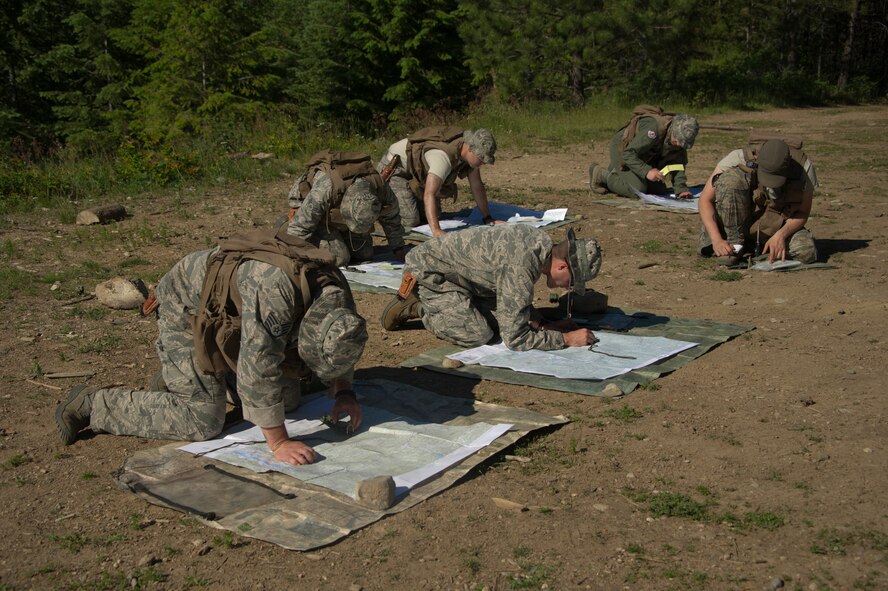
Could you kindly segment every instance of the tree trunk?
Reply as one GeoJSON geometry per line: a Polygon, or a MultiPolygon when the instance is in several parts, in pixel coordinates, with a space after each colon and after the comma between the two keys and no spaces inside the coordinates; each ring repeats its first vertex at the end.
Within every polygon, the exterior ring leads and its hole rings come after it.
{"type": "Polygon", "coordinates": [[[860,5],[860,0],[853,0],[852,10],[850,14],[848,34],[842,53],[840,63],[840,68],[837,83],[838,89],[843,90],[846,88],[850,74],[853,44],[854,42],[856,21],[859,15],[860,5]]]}
{"type": "Polygon", "coordinates": [[[582,68],[581,57],[576,53],[571,54],[571,64],[569,76],[569,81],[571,92],[572,101],[575,107],[582,107],[585,103],[585,92],[582,68]]]}

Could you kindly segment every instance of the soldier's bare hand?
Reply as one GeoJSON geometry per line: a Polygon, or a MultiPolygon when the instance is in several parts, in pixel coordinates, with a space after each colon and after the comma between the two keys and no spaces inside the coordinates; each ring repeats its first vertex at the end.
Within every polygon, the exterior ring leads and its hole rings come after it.
{"type": "Polygon", "coordinates": [[[781,236],[774,234],[766,243],[763,248],[762,254],[768,253],[769,257],[768,261],[770,263],[777,259],[784,261],[786,256],[786,247],[785,242],[781,236]]]}
{"type": "Polygon", "coordinates": [[[331,417],[334,422],[339,420],[341,416],[347,414],[350,418],[350,426],[351,432],[357,431],[361,424],[362,418],[361,407],[353,393],[345,393],[336,395],[336,400],[331,413],[331,417]]]}
{"type": "Polygon", "coordinates": [[[663,182],[665,179],[660,170],[656,168],[651,168],[646,174],[647,180],[652,181],[656,181],[663,182]]]}
{"type": "Polygon", "coordinates": [[[725,240],[720,240],[722,241],[712,243],[714,253],[717,256],[728,256],[734,253],[734,248],[730,243],[725,240]]]}
{"type": "Polygon", "coordinates": [[[564,333],[564,341],[567,346],[572,347],[578,347],[585,346],[595,343],[596,339],[592,331],[588,329],[582,328],[577,330],[564,333]]]}
{"type": "Polygon", "coordinates": [[[677,195],[678,199],[691,199],[692,195],[688,190],[677,195]]]}
{"type": "Polygon", "coordinates": [[[295,465],[303,465],[310,464],[316,461],[317,457],[316,452],[309,446],[302,442],[290,440],[284,443],[274,451],[274,457],[280,461],[295,465]]]}

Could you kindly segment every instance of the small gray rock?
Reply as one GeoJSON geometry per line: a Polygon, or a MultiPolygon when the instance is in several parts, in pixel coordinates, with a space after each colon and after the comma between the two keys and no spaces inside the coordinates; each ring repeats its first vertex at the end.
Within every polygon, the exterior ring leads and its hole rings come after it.
{"type": "Polygon", "coordinates": [[[140,567],[147,567],[161,562],[160,559],[153,555],[146,555],[139,560],[138,565],[140,567]]]}
{"type": "Polygon", "coordinates": [[[722,303],[723,306],[735,306],[737,303],[735,299],[733,298],[729,298],[725,300],[722,303]]]}
{"type": "Polygon", "coordinates": [[[360,481],[357,486],[356,497],[356,501],[360,504],[368,508],[378,510],[385,510],[389,508],[394,504],[395,498],[395,485],[392,476],[379,476],[360,481]]]}
{"type": "Polygon", "coordinates": [[[619,386],[613,383],[609,383],[605,388],[602,394],[607,397],[618,397],[623,395],[623,393],[619,386]]]}
{"type": "Polygon", "coordinates": [[[772,579],[770,583],[768,588],[770,591],[774,591],[784,587],[784,582],[781,578],[777,577],[777,578],[772,579]]]}
{"type": "Polygon", "coordinates": [[[442,361],[442,367],[447,368],[458,368],[464,365],[461,361],[448,358],[449,357],[444,357],[442,361]]]}

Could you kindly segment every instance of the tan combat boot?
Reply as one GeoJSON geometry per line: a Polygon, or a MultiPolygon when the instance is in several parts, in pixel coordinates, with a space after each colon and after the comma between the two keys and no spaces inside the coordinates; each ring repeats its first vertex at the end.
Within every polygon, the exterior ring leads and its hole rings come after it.
{"type": "Polygon", "coordinates": [[[57,406],[55,416],[57,431],[63,443],[69,445],[76,441],[78,433],[89,426],[92,403],[92,398],[97,389],[81,384],[73,387],[69,392],[68,399],[57,406]]]}
{"type": "Polygon", "coordinates": [[[606,194],[608,190],[604,177],[604,173],[605,169],[601,166],[594,162],[590,164],[589,171],[589,184],[592,191],[598,194],[606,194]]]}
{"type": "Polygon", "coordinates": [[[381,323],[384,329],[388,331],[394,330],[407,321],[420,318],[421,314],[422,306],[415,289],[416,281],[409,272],[405,272],[398,293],[386,307],[383,312],[381,318],[381,323]]]}

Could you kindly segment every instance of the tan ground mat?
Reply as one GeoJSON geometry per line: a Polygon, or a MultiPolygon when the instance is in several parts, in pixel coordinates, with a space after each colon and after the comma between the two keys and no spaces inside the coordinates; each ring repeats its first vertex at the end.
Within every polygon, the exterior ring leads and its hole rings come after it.
{"type": "Polygon", "coordinates": [[[510,446],[532,431],[568,423],[565,417],[549,417],[532,411],[478,402],[471,399],[443,396],[412,386],[389,380],[370,380],[354,383],[362,404],[377,407],[419,421],[442,424],[511,423],[514,427],[491,444],[440,474],[414,488],[385,512],[364,508],[345,495],[278,473],[258,473],[176,450],[183,444],[175,443],[134,454],[115,475],[118,485],[151,503],[187,513],[211,526],[274,543],[289,549],[308,550],[330,544],[386,515],[400,512],[413,506],[453,485],[476,466],[510,446]],[[362,382],[382,387],[361,389],[362,382]]]}

